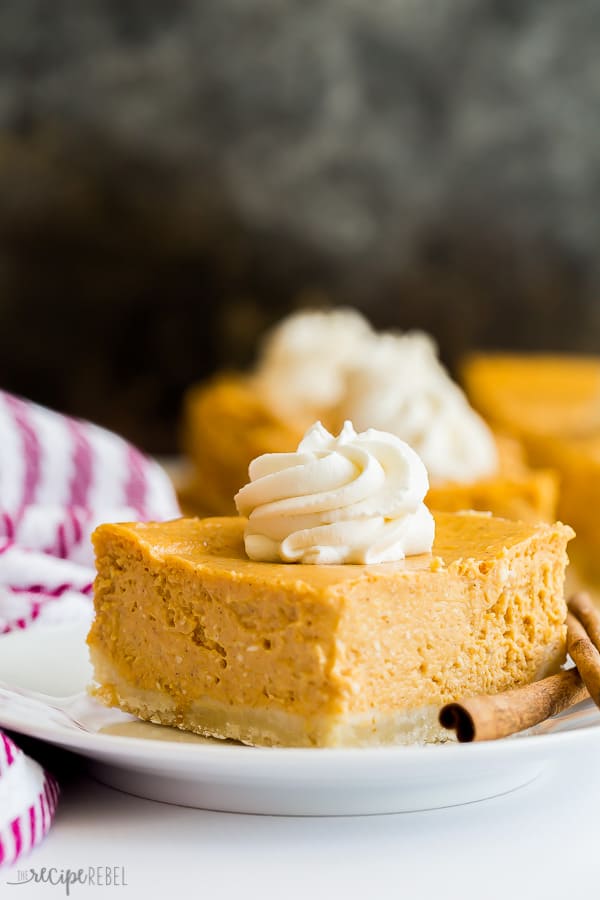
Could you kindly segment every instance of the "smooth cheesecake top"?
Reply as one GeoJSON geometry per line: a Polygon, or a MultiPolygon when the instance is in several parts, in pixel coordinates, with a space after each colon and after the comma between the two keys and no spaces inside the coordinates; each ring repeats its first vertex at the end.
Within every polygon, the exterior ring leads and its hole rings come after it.
{"type": "Polygon", "coordinates": [[[571,539],[573,530],[559,522],[553,525],[516,522],[476,513],[439,513],[434,514],[436,529],[432,553],[415,556],[396,562],[367,565],[314,565],[256,562],[249,559],[245,553],[243,535],[247,520],[242,517],[182,518],[166,522],[103,524],[94,533],[93,539],[98,551],[106,537],[119,538],[127,545],[137,546],[146,554],[163,562],[173,561],[186,568],[243,574],[245,581],[250,576],[260,583],[277,581],[280,585],[303,582],[317,588],[343,582],[355,582],[365,578],[377,580],[378,576],[424,571],[485,572],[494,562],[502,560],[518,545],[536,538],[547,540],[557,537],[571,539]]]}
{"type": "Polygon", "coordinates": [[[586,435],[600,428],[600,357],[551,354],[527,354],[492,353],[488,354],[472,354],[463,361],[462,378],[471,402],[488,421],[499,427],[525,434],[564,435],[586,435]]]}

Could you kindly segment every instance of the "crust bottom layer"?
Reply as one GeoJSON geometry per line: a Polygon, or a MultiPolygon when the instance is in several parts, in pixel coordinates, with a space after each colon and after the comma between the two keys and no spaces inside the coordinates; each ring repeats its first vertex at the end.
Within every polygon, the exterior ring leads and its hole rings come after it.
{"type": "Polygon", "coordinates": [[[257,746],[314,747],[360,747],[384,745],[444,742],[453,739],[453,734],[438,724],[439,705],[433,705],[382,713],[373,710],[367,714],[338,714],[307,719],[292,712],[262,708],[231,706],[207,697],[201,700],[194,700],[184,709],[178,708],[170,696],[161,691],[141,689],[123,679],[109,660],[97,648],[90,648],[97,684],[91,691],[105,705],[118,708],[155,724],[174,727],[208,737],[237,740],[245,744],[257,746]]]}

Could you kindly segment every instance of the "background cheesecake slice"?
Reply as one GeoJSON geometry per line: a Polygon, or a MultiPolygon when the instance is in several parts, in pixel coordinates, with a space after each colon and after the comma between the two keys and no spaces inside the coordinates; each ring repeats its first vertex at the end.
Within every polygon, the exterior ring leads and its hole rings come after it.
{"type": "Polygon", "coordinates": [[[512,474],[500,474],[492,478],[479,480],[465,484],[461,483],[433,483],[427,496],[427,504],[433,510],[455,512],[467,510],[490,511],[496,516],[526,522],[550,522],[555,520],[558,490],[558,479],[555,470],[548,468],[512,474]]]}
{"type": "Polygon", "coordinates": [[[182,519],[167,523],[105,524],[94,535],[98,573],[95,585],[95,619],[88,639],[97,682],[95,693],[103,701],[151,721],[208,735],[264,745],[323,746],[401,743],[441,739],[436,713],[440,704],[475,693],[499,691],[537,679],[557,669],[565,658],[565,608],[563,585],[570,528],[559,524],[530,526],[476,514],[437,514],[434,552],[380,565],[315,566],[251,562],[244,553],[242,518],[182,519]]]}
{"type": "MultiPolygon", "coordinates": [[[[295,448],[309,424],[317,417],[328,427],[339,425],[337,413],[331,409],[312,410],[309,416],[299,411],[286,413],[270,404],[267,397],[261,395],[248,377],[238,374],[221,375],[191,389],[185,399],[183,421],[183,444],[192,472],[178,491],[183,509],[190,514],[209,515],[228,515],[236,512],[232,498],[246,481],[250,461],[260,454],[291,451],[295,448]]],[[[548,469],[533,469],[528,466],[518,442],[503,435],[496,435],[499,464],[498,472],[492,476],[463,482],[449,482],[433,478],[428,503],[431,508],[451,512],[471,509],[491,512],[495,515],[529,522],[554,521],[556,515],[557,481],[555,473],[548,469]]]]}
{"type": "Polygon", "coordinates": [[[464,361],[463,379],[470,400],[493,427],[500,428],[521,440],[531,465],[549,467],[558,473],[560,481],[557,509],[558,516],[573,526],[577,535],[572,548],[573,560],[582,576],[596,585],[600,582],[600,556],[598,552],[600,531],[600,357],[536,354],[473,354],[464,361]]]}
{"type": "Polygon", "coordinates": [[[202,384],[190,388],[185,397],[183,413],[182,436],[184,450],[192,468],[192,473],[179,492],[182,506],[190,514],[213,515],[235,515],[234,495],[247,480],[249,461],[266,452],[284,452],[295,449],[313,419],[302,416],[286,417],[257,392],[249,378],[233,373],[219,375],[202,384]]]}
{"type": "Polygon", "coordinates": [[[600,432],[600,357],[534,353],[474,353],[464,359],[461,369],[461,378],[470,401],[492,426],[526,439],[531,435],[574,437],[600,432]]]}

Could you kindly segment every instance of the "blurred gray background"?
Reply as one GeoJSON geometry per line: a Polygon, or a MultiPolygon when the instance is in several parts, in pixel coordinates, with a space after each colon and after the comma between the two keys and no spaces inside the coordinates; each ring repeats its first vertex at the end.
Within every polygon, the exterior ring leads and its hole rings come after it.
{"type": "Polygon", "coordinates": [[[278,317],[302,304],[352,304],[365,311],[377,326],[423,327],[435,334],[450,365],[469,347],[545,348],[597,352],[600,346],[600,4],[591,0],[385,0],[369,3],[359,0],[84,0],[4,0],[0,5],[0,385],[67,411],[95,418],[159,453],[174,450],[181,395],[187,385],[222,366],[243,366],[252,359],[256,338],[278,317]]]}

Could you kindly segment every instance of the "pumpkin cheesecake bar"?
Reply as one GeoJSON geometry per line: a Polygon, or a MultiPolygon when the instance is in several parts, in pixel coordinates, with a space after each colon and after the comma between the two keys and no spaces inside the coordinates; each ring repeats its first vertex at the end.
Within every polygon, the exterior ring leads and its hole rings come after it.
{"type": "Polygon", "coordinates": [[[500,428],[520,440],[532,465],[549,467],[557,472],[560,480],[557,510],[559,517],[573,526],[577,535],[572,548],[573,561],[583,578],[592,582],[600,583],[600,561],[599,557],[600,523],[598,500],[600,496],[600,357],[567,355],[482,353],[468,356],[463,365],[463,379],[471,401],[493,427],[500,428]]]}
{"type": "Polygon", "coordinates": [[[191,463],[192,474],[179,491],[179,498],[185,512],[204,515],[226,515],[235,513],[234,496],[247,478],[248,465],[253,458],[265,452],[282,452],[294,449],[312,420],[299,413],[291,417],[276,409],[255,388],[250,379],[240,374],[230,373],[215,376],[205,383],[191,387],[184,398],[182,439],[186,454],[191,463]]]}
{"type": "MultiPolygon", "coordinates": [[[[232,373],[218,376],[204,384],[191,388],[185,398],[183,439],[188,458],[192,463],[192,474],[179,490],[179,498],[185,513],[204,515],[226,515],[234,512],[233,496],[246,479],[249,462],[260,453],[289,451],[296,446],[309,423],[305,415],[299,412],[293,416],[275,408],[256,389],[248,377],[232,373]]],[[[527,464],[518,441],[496,433],[494,437],[498,455],[498,471],[492,475],[463,482],[433,479],[427,501],[430,508],[450,512],[469,510],[489,511],[497,516],[532,522],[542,521],[551,522],[555,519],[558,488],[556,473],[550,468],[531,468],[527,464]]],[[[327,425],[335,424],[335,417],[330,421],[324,416],[327,425]]]]}
{"type": "Polygon", "coordinates": [[[526,522],[555,521],[558,492],[558,477],[553,469],[548,467],[538,469],[524,469],[517,472],[500,473],[496,476],[467,483],[454,482],[432,484],[426,501],[432,510],[458,512],[464,510],[489,511],[496,516],[526,522]]]}
{"type": "Polygon", "coordinates": [[[449,734],[436,723],[439,705],[471,695],[502,691],[540,678],[557,670],[565,658],[565,604],[563,593],[567,543],[573,533],[567,526],[517,523],[481,514],[437,513],[433,551],[379,564],[319,565],[253,561],[243,547],[247,520],[240,517],[177,520],[165,523],[103,524],[94,533],[98,572],[95,584],[95,618],[88,641],[95,673],[97,698],[146,720],[220,738],[231,738],[255,745],[306,746],[356,746],[442,740],[449,734]]]}
{"type": "Polygon", "coordinates": [[[474,353],[467,356],[462,363],[462,380],[471,403],[491,425],[523,438],[526,446],[530,436],[565,437],[580,437],[600,433],[600,357],[563,354],[525,353],[498,353],[474,353]]]}
{"type": "Polygon", "coordinates": [[[305,312],[288,317],[270,334],[254,369],[246,373],[223,373],[189,389],[184,400],[181,441],[190,466],[178,493],[185,512],[200,515],[229,515],[235,512],[233,497],[245,481],[249,462],[259,454],[293,450],[309,425],[318,418],[329,428],[338,429],[348,417],[361,427],[372,425],[397,434],[419,452],[428,468],[431,484],[428,506],[447,512],[473,508],[516,520],[553,522],[556,514],[557,478],[551,470],[532,469],[521,455],[519,441],[491,431],[468,404],[439,361],[433,343],[419,332],[397,335],[375,332],[355,311],[339,310],[327,312],[305,312]]]}

